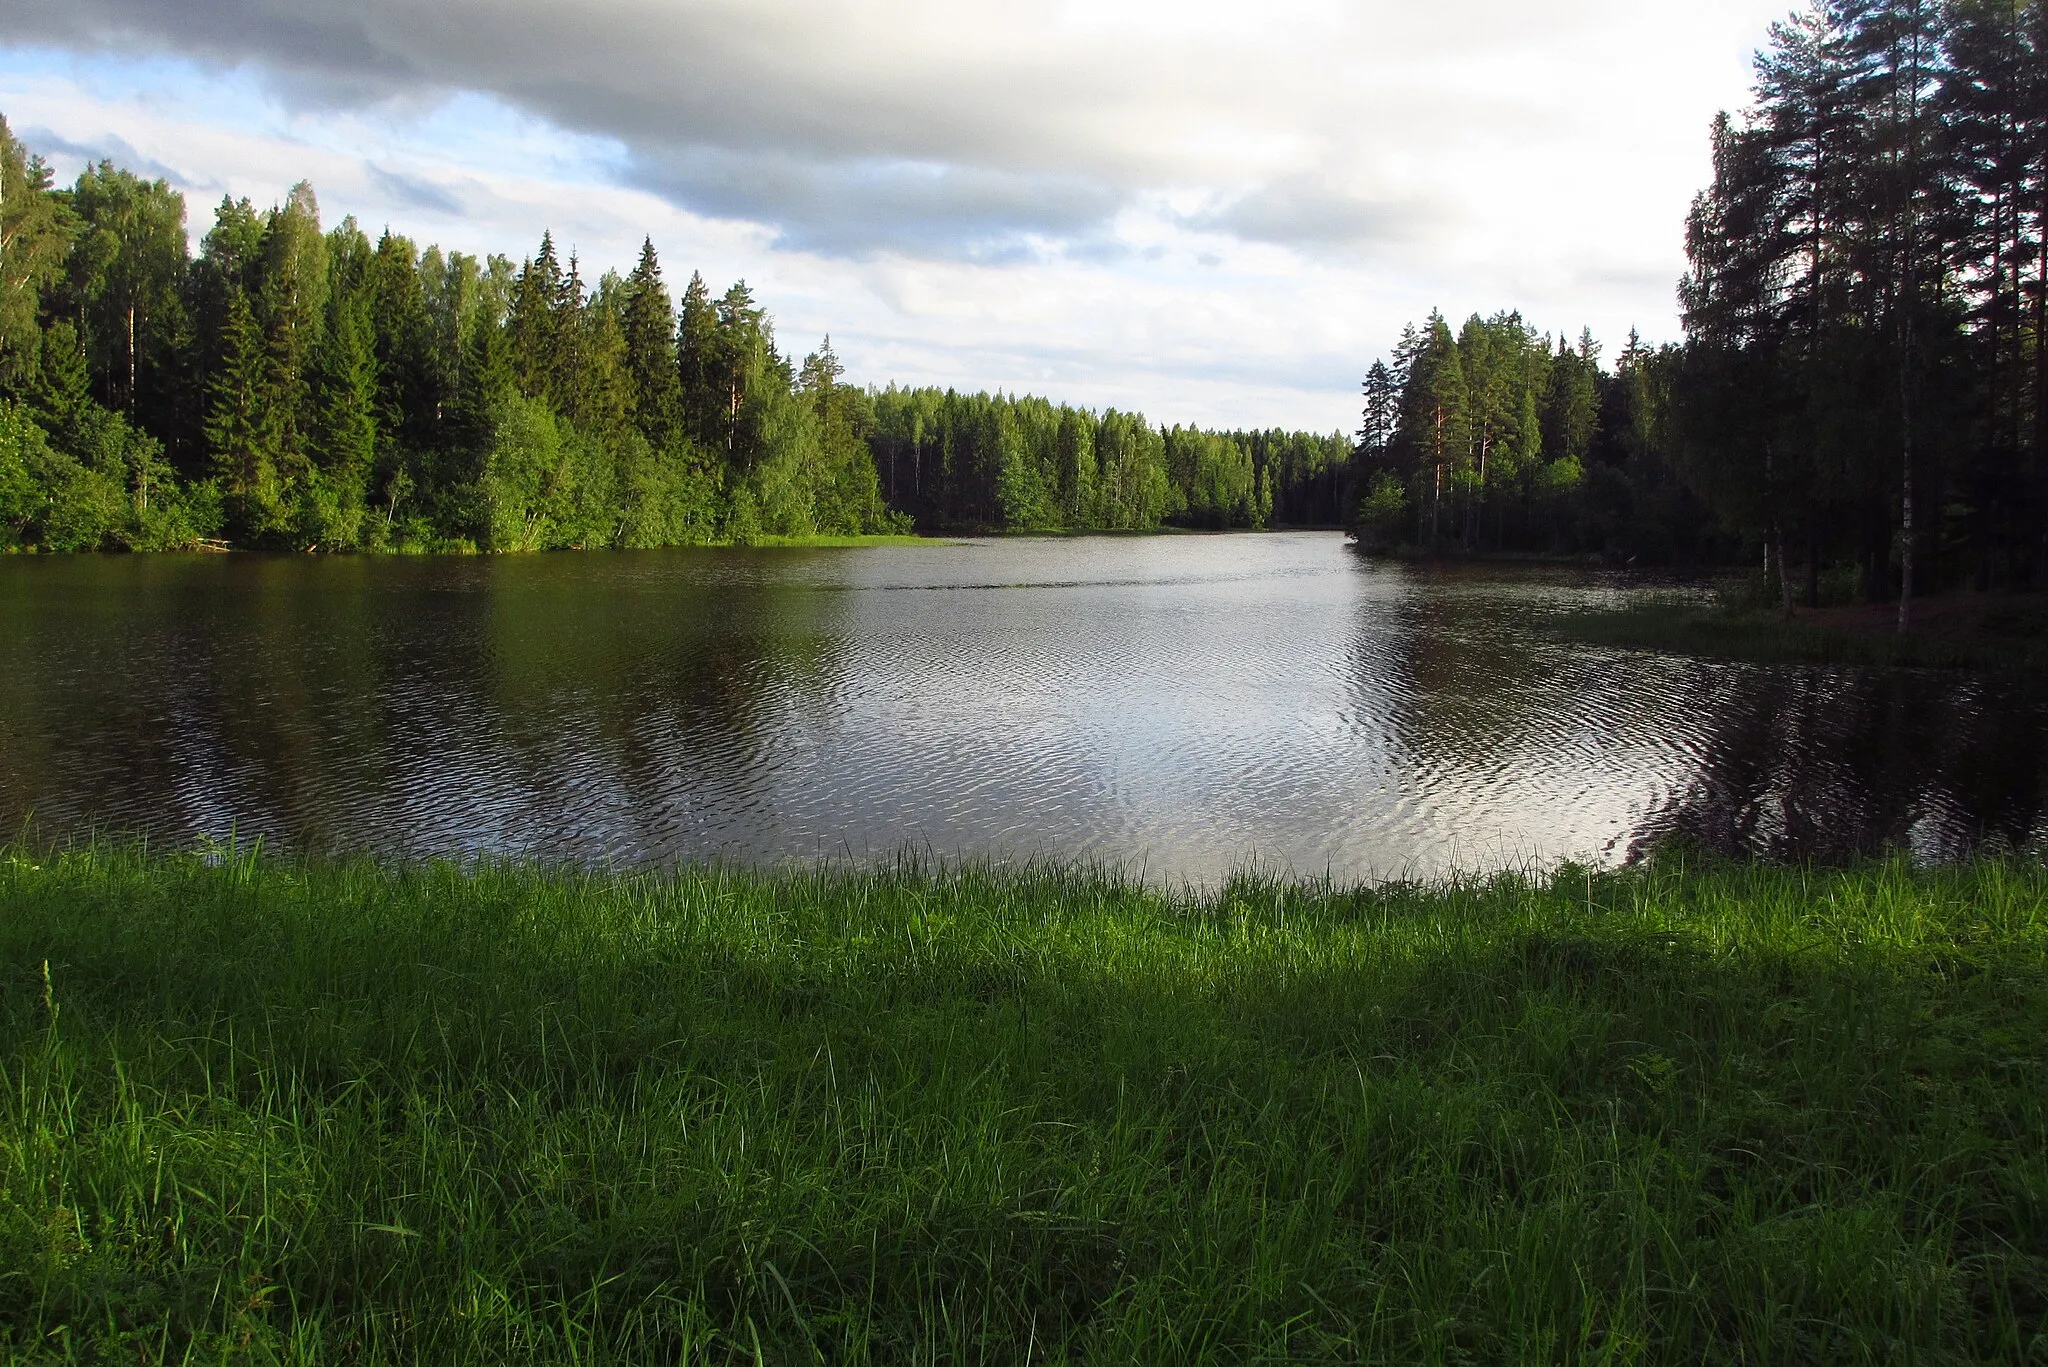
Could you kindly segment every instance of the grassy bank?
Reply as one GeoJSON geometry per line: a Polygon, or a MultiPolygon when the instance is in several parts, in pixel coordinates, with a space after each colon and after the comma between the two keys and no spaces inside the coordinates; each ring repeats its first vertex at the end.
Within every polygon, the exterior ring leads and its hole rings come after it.
{"type": "Polygon", "coordinates": [[[1713,864],[1352,892],[1241,879],[1214,896],[1181,899],[1079,871],[619,877],[510,868],[473,871],[160,858],[109,849],[52,857],[0,853],[0,1339],[10,1360],[380,1362],[2015,1361],[2048,1347],[2048,874],[2030,862],[1916,871],[1894,862],[1832,872],[1713,864]]]}
{"type": "Polygon", "coordinates": [[[1774,610],[1726,606],[1709,600],[1650,598],[1610,610],[1565,613],[1549,620],[1549,628],[1571,639],[1595,644],[1770,663],[1804,663],[1894,667],[2048,670],[2048,616],[2029,600],[2000,611],[1999,600],[1930,600],[1922,607],[1918,629],[1902,637],[1895,631],[1896,608],[1797,610],[1789,619],[1774,610]]]}

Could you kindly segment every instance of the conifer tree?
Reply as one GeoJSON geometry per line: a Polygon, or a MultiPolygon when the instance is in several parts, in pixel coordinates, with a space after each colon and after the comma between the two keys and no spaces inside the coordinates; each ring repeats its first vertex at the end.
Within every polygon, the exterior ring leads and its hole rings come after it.
{"type": "Polygon", "coordinates": [[[1545,458],[1553,462],[1568,459],[1583,463],[1588,457],[1599,417],[1599,372],[1597,354],[1590,350],[1590,334],[1586,334],[1577,353],[1567,346],[1562,335],[1549,365],[1543,411],[1543,442],[1545,458]]]}
{"type": "Polygon", "coordinates": [[[1463,362],[1457,342],[1441,314],[1433,311],[1411,366],[1405,417],[1406,439],[1423,453],[1426,470],[1430,544],[1434,545],[1442,538],[1444,499],[1469,439],[1468,398],[1463,362]]]}
{"type": "Polygon", "coordinates": [[[83,341],[72,324],[60,321],[47,328],[40,349],[40,372],[34,404],[47,432],[58,448],[76,456],[82,435],[89,422],[94,403],[89,363],[83,341]]]}
{"type": "Polygon", "coordinates": [[[570,379],[573,390],[563,395],[563,412],[582,430],[612,442],[633,424],[635,393],[623,317],[626,301],[626,283],[614,273],[607,273],[596,292],[571,319],[577,341],[572,353],[576,368],[570,379]]]}
{"type": "Polygon", "coordinates": [[[529,397],[546,397],[564,360],[561,318],[567,283],[556,255],[551,233],[544,233],[537,253],[522,266],[514,291],[509,322],[509,346],[512,369],[522,393],[529,397]]]}
{"type": "Polygon", "coordinates": [[[317,423],[313,450],[322,473],[358,498],[376,456],[378,388],[373,332],[366,298],[337,294],[330,296],[327,323],[315,369],[317,423]]]}
{"type": "Polygon", "coordinates": [[[265,342],[246,293],[237,285],[230,288],[219,346],[219,361],[213,380],[206,432],[231,532],[246,543],[263,544],[276,535],[283,525],[282,493],[277,477],[272,416],[277,411],[268,391],[269,366],[265,342]]]}
{"type": "Polygon", "coordinates": [[[387,230],[379,239],[369,270],[370,314],[379,387],[378,428],[389,449],[381,461],[393,470],[409,456],[419,465],[409,476],[415,482],[433,478],[427,464],[439,447],[446,399],[445,360],[438,348],[418,267],[418,256],[414,243],[387,230]]]}
{"type": "Polygon", "coordinates": [[[631,410],[634,423],[655,451],[666,451],[673,447],[681,432],[682,408],[681,377],[677,352],[677,322],[673,303],[665,287],[652,238],[644,241],[639,261],[627,284],[621,321],[627,369],[631,380],[631,410]]]}
{"type": "Polygon", "coordinates": [[[558,293],[553,302],[554,322],[553,331],[557,347],[554,367],[542,391],[558,413],[584,423],[593,401],[592,391],[596,377],[591,369],[589,319],[586,314],[586,299],[578,255],[572,252],[558,293]]]}
{"type": "Polygon", "coordinates": [[[719,406],[722,444],[728,465],[734,469],[746,469],[758,454],[758,410],[749,412],[749,400],[765,398],[758,390],[776,360],[765,326],[765,314],[756,304],[744,279],[733,284],[716,305],[716,328],[711,367],[719,406]]]}
{"type": "Polygon", "coordinates": [[[309,183],[296,185],[285,203],[269,215],[256,268],[261,324],[265,330],[269,372],[266,394],[273,411],[269,416],[279,476],[289,485],[302,477],[310,455],[310,436],[317,425],[312,382],[313,361],[322,339],[328,283],[327,246],[319,225],[317,201],[309,183]]]}
{"type": "Polygon", "coordinates": [[[702,275],[694,271],[680,305],[677,329],[679,385],[683,430],[705,450],[723,453],[727,445],[727,421],[725,395],[719,379],[717,311],[702,275]]]}

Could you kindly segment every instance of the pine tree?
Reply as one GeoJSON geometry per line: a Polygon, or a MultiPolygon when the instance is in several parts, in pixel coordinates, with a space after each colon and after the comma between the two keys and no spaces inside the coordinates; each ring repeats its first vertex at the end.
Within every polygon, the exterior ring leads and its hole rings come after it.
{"type": "Polygon", "coordinates": [[[765,401],[771,397],[769,379],[780,363],[765,323],[765,312],[759,308],[743,279],[732,285],[716,305],[716,325],[707,372],[714,386],[717,408],[717,449],[723,451],[729,470],[749,469],[760,453],[760,422],[765,401]]]}
{"type": "Polygon", "coordinates": [[[1404,410],[1404,441],[1421,455],[1429,514],[1429,543],[1436,546],[1442,536],[1444,496],[1469,440],[1468,397],[1463,360],[1458,345],[1441,313],[1433,311],[1408,363],[1404,410]]]}
{"type": "Polygon", "coordinates": [[[46,330],[41,346],[40,376],[33,406],[57,448],[73,455],[79,454],[80,440],[94,406],[90,368],[84,343],[70,322],[56,322],[46,330]]]}
{"type": "Polygon", "coordinates": [[[1376,466],[1384,462],[1398,429],[1400,408],[1399,383],[1384,361],[1374,360],[1362,385],[1365,402],[1355,450],[1366,463],[1376,466]]]}
{"type": "Polygon", "coordinates": [[[817,425],[821,468],[817,479],[816,520],[819,531],[836,534],[877,533],[889,525],[873,454],[867,437],[873,423],[859,392],[839,383],[845,370],[826,336],[818,351],[807,357],[800,374],[799,391],[808,402],[817,425]]]}

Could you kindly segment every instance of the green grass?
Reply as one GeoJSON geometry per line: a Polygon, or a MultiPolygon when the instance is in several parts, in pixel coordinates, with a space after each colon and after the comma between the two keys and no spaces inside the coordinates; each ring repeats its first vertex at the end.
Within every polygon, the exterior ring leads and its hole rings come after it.
{"type": "Polygon", "coordinates": [[[1547,622],[1550,629],[1568,638],[1593,644],[1759,662],[1896,667],[2037,670],[2048,668],[2048,635],[2032,630],[1964,636],[1908,635],[1834,629],[1782,618],[1776,611],[1730,607],[1694,600],[1675,601],[1652,596],[1615,609],[1561,613],[1547,622]]]}
{"type": "Polygon", "coordinates": [[[1240,878],[1213,895],[1167,895],[1109,875],[1058,869],[644,875],[156,856],[110,846],[57,855],[0,852],[0,1355],[14,1361],[375,1363],[1466,1362],[1906,1363],[2040,1360],[2048,1326],[2048,873],[2021,860],[1918,871],[1899,861],[1828,871],[1681,860],[1626,871],[1349,890],[1240,878]]]}

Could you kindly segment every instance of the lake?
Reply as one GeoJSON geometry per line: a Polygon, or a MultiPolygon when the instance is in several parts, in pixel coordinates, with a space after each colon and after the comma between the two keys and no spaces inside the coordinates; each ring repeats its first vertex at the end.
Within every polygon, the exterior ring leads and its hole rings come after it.
{"type": "Polygon", "coordinates": [[[1629,580],[1588,570],[1399,566],[1360,559],[1335,534],[985,540],[843,550],[688,550],[487,558],[7,557],[0,566],[0,818],[53,839],[98,829],[178,843],[258,838],[280,847],[407,857],[503,855],[639,864],[939,856],[1103,860],[1161,879],[1212,880],[1241,865],[1376,879],[1563,859],[1612,864],[1675,832],[1723,850],[1830,857],[1891,842],[1929,859],[2042,837],[2048,705],[2022,682],[1972,674],[1743,665],[1570,645],[1545,634],[1544,616],[1629,592],[1629,580]]]}

